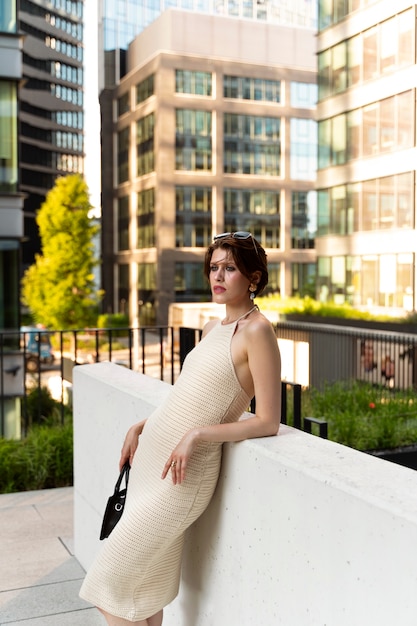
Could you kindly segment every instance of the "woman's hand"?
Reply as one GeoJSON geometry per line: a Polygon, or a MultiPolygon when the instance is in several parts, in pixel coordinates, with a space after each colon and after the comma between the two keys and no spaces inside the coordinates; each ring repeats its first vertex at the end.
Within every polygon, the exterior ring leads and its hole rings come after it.
{"type": "Polygon", "coordinates": [[[128,461],[131,466],[135,453],[138,446],[138,439],[142,431],[146,421],[145,419],[129,428],[127,433],[122,447],[120,460],[119,463],[119,469],[121,470],[124,464],[128,461]]]}
{"type": "Polygon", "coordinates": [[[192,429],[185,434],[171,454],[166,463],[163,469],[162,476],[164,480],[170,470],[171,472],[172,480],[174,484],[180,484],[184,481],[186,473],[188,462],[198,443],[198,434],[196,429],[192,429]]]}

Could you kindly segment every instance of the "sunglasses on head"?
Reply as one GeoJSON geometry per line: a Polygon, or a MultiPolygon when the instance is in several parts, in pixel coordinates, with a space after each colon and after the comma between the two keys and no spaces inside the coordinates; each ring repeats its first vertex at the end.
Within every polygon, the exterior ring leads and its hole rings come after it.
{"type": "Polygon", "coordinates": [[[249,232],[245,231],[238,231],[234,232],[228,232],[219,234],[215,236],[214,237],[214,241],[216,241],[220,239],[231,237],[235,239],[241,240],[245,240],[251,238],[253,243],[254,248],[257,254],[258,254],[258,252],[254,239],[253,235],[249,232]]]}

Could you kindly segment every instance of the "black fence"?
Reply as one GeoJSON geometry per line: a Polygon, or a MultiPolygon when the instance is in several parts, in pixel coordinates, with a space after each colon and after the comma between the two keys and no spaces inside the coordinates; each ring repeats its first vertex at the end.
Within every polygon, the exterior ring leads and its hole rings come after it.
{"type": "MultiPolygon", "coordinates": [[[[30,423],[41,419],[41,402],[35,415],[29,415],[28,406],[36,406],[36,402],[28,402],[29,396],[41,398],[42,388],[47,387],[58,402],[63,420],[66,405],[71,403],[73,367],[81,364],[111,361],[173,384],[180,371],[185,356],[201,338],[201,331],[193,328],[143,327],[137,328],[76,330],[55,332],[30,328],[18,332],[0,331],[0,436],[7,436],[11,416],[20,406],[23,435],[30,423]]],[[[364,381],[381,388],[386,393],[387,388],[392,391],[417,387],[417,337],[413,334],[380,332],[353,328],[291,322],[276,325],[277,338],[280,343],[284,368],[290,362],[291,366],[282,383],[282,422],[287,424],[287,413],[291,412],[291,422],[295,427],[327,437],[327,424],[318,417],[301,418],[301,393],[303,387],[319,388],[337,381],[364,381]]]]}

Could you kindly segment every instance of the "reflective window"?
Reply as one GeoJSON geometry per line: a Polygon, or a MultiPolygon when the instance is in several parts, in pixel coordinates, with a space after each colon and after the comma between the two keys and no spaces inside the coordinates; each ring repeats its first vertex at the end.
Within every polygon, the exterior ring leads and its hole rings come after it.
{"type": "Polygon", "coordinates": [[[175,191],[176,195],[176,247],[206,247],[211,243],[212,237],[212,191],[211,187],[203,187],[177,186],[175,191]]]}
{"type": "Polygon", "coordinates": [[[318,88],[317,84],[312,83],[296,82],[291,82],[291,95],[290,102],[292,107],[304,108],[308,109],[312,109],[316,107],[318,95],[318,88]]]}
{"type": "Polygon", "coordinates": [[[273,118],[241,115],[225,113],[224,118],[224,173],[280,175],[280,118],[273,118]]]}
{"type": "Polygon", "coordinates": [[[12,33],[16,33],[16,0],[2,0],[2,3],[0,11],[0,32],[12,33]]]}
{"type": "Polygon", "coordinates": [[[291,225],[291,247],[294,249],[310,249],[314,248],[317,229],[317,195],[315,191],[293,191],[291,195],[292,202],[291,225]]]}
{"type": "Polygon", "coordinates": [[[117,214],[118,228],[117,232],[118,236],[118,245],[117,249],[120,251],[129,249],[129,199],[128,195],[118,199],[117,214]]]}
{"type": "Polygon", "coordinates": [[[280,195],[279,191],[270,191],[255,189],[240,189],[226,188],[224,191],[224,230],[227,232],[233,232],[239,230],[246,230],[252,233],[265,248],[280,248],[280,195]]]}
{"type": "Polygon", "coordinates": [[[290,175],[292,180],[304,180],[315,181],[317,169],[317,123],[315,120],[296,118],[290,119],[290,175]]]}
{"type": "Polygon", "coordinates": [[[117,159],[118,183],[124,182],[129,179],[129,132],[131,130],[127,127],[118,133],[118,144],[117,159]]]}
{"type": "Polygon", "coordinates": [[[137,170],[137,177],[152,172],[154,169],[154,131],[155,117],[153,113],[138,120],[136,124],[136,148],[137,170]]]}
{"type": "Polygon", "coordinates": [[[206,278],[204,275],[202,264],[201,262],[175,262],[175,302],[188,301],[194,301],[199,298],[202,299],[209,300],[210,296],[210,292],[206,278]]]}
{"type": "Polygon", "coordinates": [[[212,116],[211,112],[194,110],[176,109],[176,169],[193,171],[200,170],[211,170],[212,166],[212,149],[211,126],[212,116]]]}
{"type": "Polygon", "coordinates": [[[352,159],[375,156],[384,153],[412,147],[414,140],[414,129],[415,125],[414,114],[413,92],[411,90],[371,104],[361,109],[354,110],[331,119],[319,122],[318,135],[318,165],[320,169],[335,165],[343,164],[352,159]]]}
{"type": "Polygon", "coordinates": [[[319,53],[318,58],[318,71],[319,99],[323,99],[330,95],[342,92],[347,88],[378,77],[385,74],[394,72],[405,65],[414,65],[415,50],[414,31],[414,9],[412,8],[397,15],[347,40],[319,53]]]}
{"type": "Polygon", "coordinates": [[[281,82],[273,80],[225,75],[224,80],[223,93],[225,98],[233,98],[250,100],[274,102],[279,103],[281,96],[281,82]]]}
{"type": "Polygon", "coordinates": [[[17,134],[18,130],[17,125],[17,87],[15,82],[4,81],[0,81],[0,191],[7,192],[13,192],[17,191],[18,179],[18,139],[17,134]]]}
{"type": "Polygon", "coordinates": [[[154,75],[151,75],[145,79],[140,83],[136,87],[136,104],[139,104],[154,94],[154,75]]]}
{"type": "Polygon", "coordinates": [[[196,95],[208,96],[212,96],[212,74],[207,72],[182,70],[176,70],[175,74],[176,86],[176,93],[184,93],[196,95]]]}
{"type": "Polygon", "coordinates": [[[380,230],[398,228],[414,229],[414,175],[411,171],[403,174],[360,182],[353,184],[337,186],[327,190],[318,190],[318,231],[320,235],[333,234],[342,235],[360,231],[380,230]]]}
{"type": "Polygon", "coordinates": [[[155,230],[155,188],[151,188],[138,192],[137,197],[137,237],[136,248],[141,249],[155,247],[156,243],[155,230]]]}
{"type": "Polygon", "coordinates": [[[0,329],[16,329],[19,325],[19,314],[20,310],[19,301],[19,277],[20,257],[19,242],[4,239],[0,241],[0,302],[3,304],[0,307],[0,329]]]}

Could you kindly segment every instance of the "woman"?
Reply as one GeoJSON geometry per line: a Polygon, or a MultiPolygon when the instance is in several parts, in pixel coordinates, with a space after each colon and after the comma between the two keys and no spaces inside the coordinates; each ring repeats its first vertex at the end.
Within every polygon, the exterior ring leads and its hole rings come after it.
{"type": "Polygon", "coordinates": [[[209,281],[214,302],[225,305],[226,315],[222,321],[214,320],[205,325],[201,342],[187,355],[180,375],[167,399],[148,418],[132,426],[127,433],[121,452],[120,467],[128,460],[131,465],[129,488],[124,514],[85,579],[80,595],[97,606],[104,615],[109,626],[162,626],[162,608],[172,601],[178,593],[182,549],[185,530],[200,516],[210,501],[218,479],[221,457],[221,444],[277,434],[280,421],[280,357],[276,338],[271,324],[260,312],[252,299],[266,287],[268,275],[265,251],[250,233],[238,232],[217,235],[205,254],[205,273],[209,281]],[[256,395],[256,415],[238,420],[256,395]]]}

